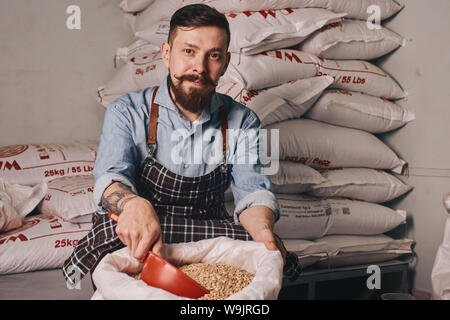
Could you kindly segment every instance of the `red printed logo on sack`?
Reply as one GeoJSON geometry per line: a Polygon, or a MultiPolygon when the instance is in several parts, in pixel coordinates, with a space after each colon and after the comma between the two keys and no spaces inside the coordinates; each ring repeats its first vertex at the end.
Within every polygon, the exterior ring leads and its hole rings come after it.
{"type": "MultiPolygon", "coordinates": [[[[243,14],[248,17],[249,17],[256,13],[259,14],[265,18],[263,19],[267,19],[268,16],[273,16],[271,17],[276,18],[276,16],[277,12],[278,12],[284,15],[288,15],[294,12],[292,9],[288,8],[287,9],[275,10],[271,10],[251,11],[243,11],[242,14],[243,14]]],[[[240,14],[238,13],[231,13],[227,15],[231,18],[235,18],[240,14]]]]}
{"type": "Polygon", "coordinates": [[[0,161],[0,170],[4,170],[2,171],[9,170],[13,170],[11,169],[18,170],[22,170],[22,169],[19,164],[18,164],[16,160],[15,160],[11,162],[7,161],[0,161]]]}
{"type": "Polygon", "coordinates": [[[41,221],[38,219],[31,219],[29,220],[25,220],[23,225],[20,227],[1,234],[0,237],[0,245],[1,245],[10,241],[14,242],[18,240],[22,241],[28,241],[29,239],[24,235],[22,233],[18,234],[16,233],[23,232],[28,229],[29,229],[39,223],[41,221]]]}
{"type": "Polygon", "coordinates": [[[28,149],[28,145],[12,145],[10,146],[0,147],[0,158],[6,158],[16,156],[24,152],[28,149]]]}
{"type": "Polygon", "coordinates": [[[288,51],[273,50],[273,51],[266,52],[262,52],[261,55],[273,57],[277,58],[284,61],[288,60],[291,62],[303,63],[301,59],[293,52],[289,53],[288,51]]]}
{"type": "Polygon", "coordinates": [[[145,69],[141,68],[137,68],[135,72],[136,75],[144,75],[144,73],[146,73],[156,69],[156,65],[150,65],[152,66],[147,66],[145,69]]]}
{"type": "Polygon", "coordinates": [[[238,94],[237,96],[232,99],[239,101],[241,104],[246,105],[251,99],[259,94],[258,92],[254,90],[250,90],[242,89],[238,94]]]}

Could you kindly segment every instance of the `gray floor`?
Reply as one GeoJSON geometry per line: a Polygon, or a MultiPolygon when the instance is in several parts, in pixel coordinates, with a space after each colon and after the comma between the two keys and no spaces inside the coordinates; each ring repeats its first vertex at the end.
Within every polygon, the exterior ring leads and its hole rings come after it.
{"type": "Polygon", "coordinates": [[[90,299],[94,292],[93,286],[89,275],[83,278],[78,289],[69,289],[66,284],[65,280],[62,275],[61,269],[53,269],[51,270],[45,270],[14,274],[0,275],[0,300],[83,300],[90,299]]]}

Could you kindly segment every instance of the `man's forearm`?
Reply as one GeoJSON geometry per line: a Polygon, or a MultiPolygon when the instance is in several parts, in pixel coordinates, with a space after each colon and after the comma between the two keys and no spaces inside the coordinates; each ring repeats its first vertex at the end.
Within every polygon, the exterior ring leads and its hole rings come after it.
{"type": "Polygon", "coordinates": [[[110,212],[114,212],[118,214],[122,212],[124,206],[128,201],[139,196],[130,190],[130,188],[119,182],[113,182],[104,192],[101,199],[102,208],[110,212]]]}
{"type": "Polygon", "coordinates": [[[272,210],[265,206],[261,206],[257,205],[258,206],[253,206],[243,210],[239,216],[239,220],[242,225],[249,233],[252,237],[262,229],[270,229],[272,232],[275,220],[272,210]]]}

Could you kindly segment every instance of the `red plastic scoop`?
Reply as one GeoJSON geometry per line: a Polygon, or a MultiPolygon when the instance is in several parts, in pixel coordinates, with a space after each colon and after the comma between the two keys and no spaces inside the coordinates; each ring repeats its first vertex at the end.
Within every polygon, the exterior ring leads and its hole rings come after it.
{"type": "MultiPolygon", "coordinates": [[[[202,286],[173,265],[161,257],[150,251],[149,251],[144,264],[141,274],[140,279],[150,286],[156,287],[167,291],[176,295],[194,299],[200,298],[204,295],[209,293],[210,291],[202,286]]],[[[117,222],[119,216],[115,213],[109,212],[108,217],[117,222]]]]}

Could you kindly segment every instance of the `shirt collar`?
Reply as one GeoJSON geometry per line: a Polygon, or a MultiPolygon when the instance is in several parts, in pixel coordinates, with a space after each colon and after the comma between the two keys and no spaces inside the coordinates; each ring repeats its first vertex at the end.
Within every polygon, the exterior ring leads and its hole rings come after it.
{"type": "MultiPolygon", "coordinates": [[[[161,83],[161,84],[159,89],[155,97],[155,103],[159,105],[167,108],[177,113],[181,114],[180,112],[170,97],[167,78],[161,83]]],[[[215,92],[214,93],[209,104],[204,109],[201,115],[197,121],[202,123],[207,121],[211,119],[211,114],[218,110],[224,103],[221,97],[215,92]]]]}

